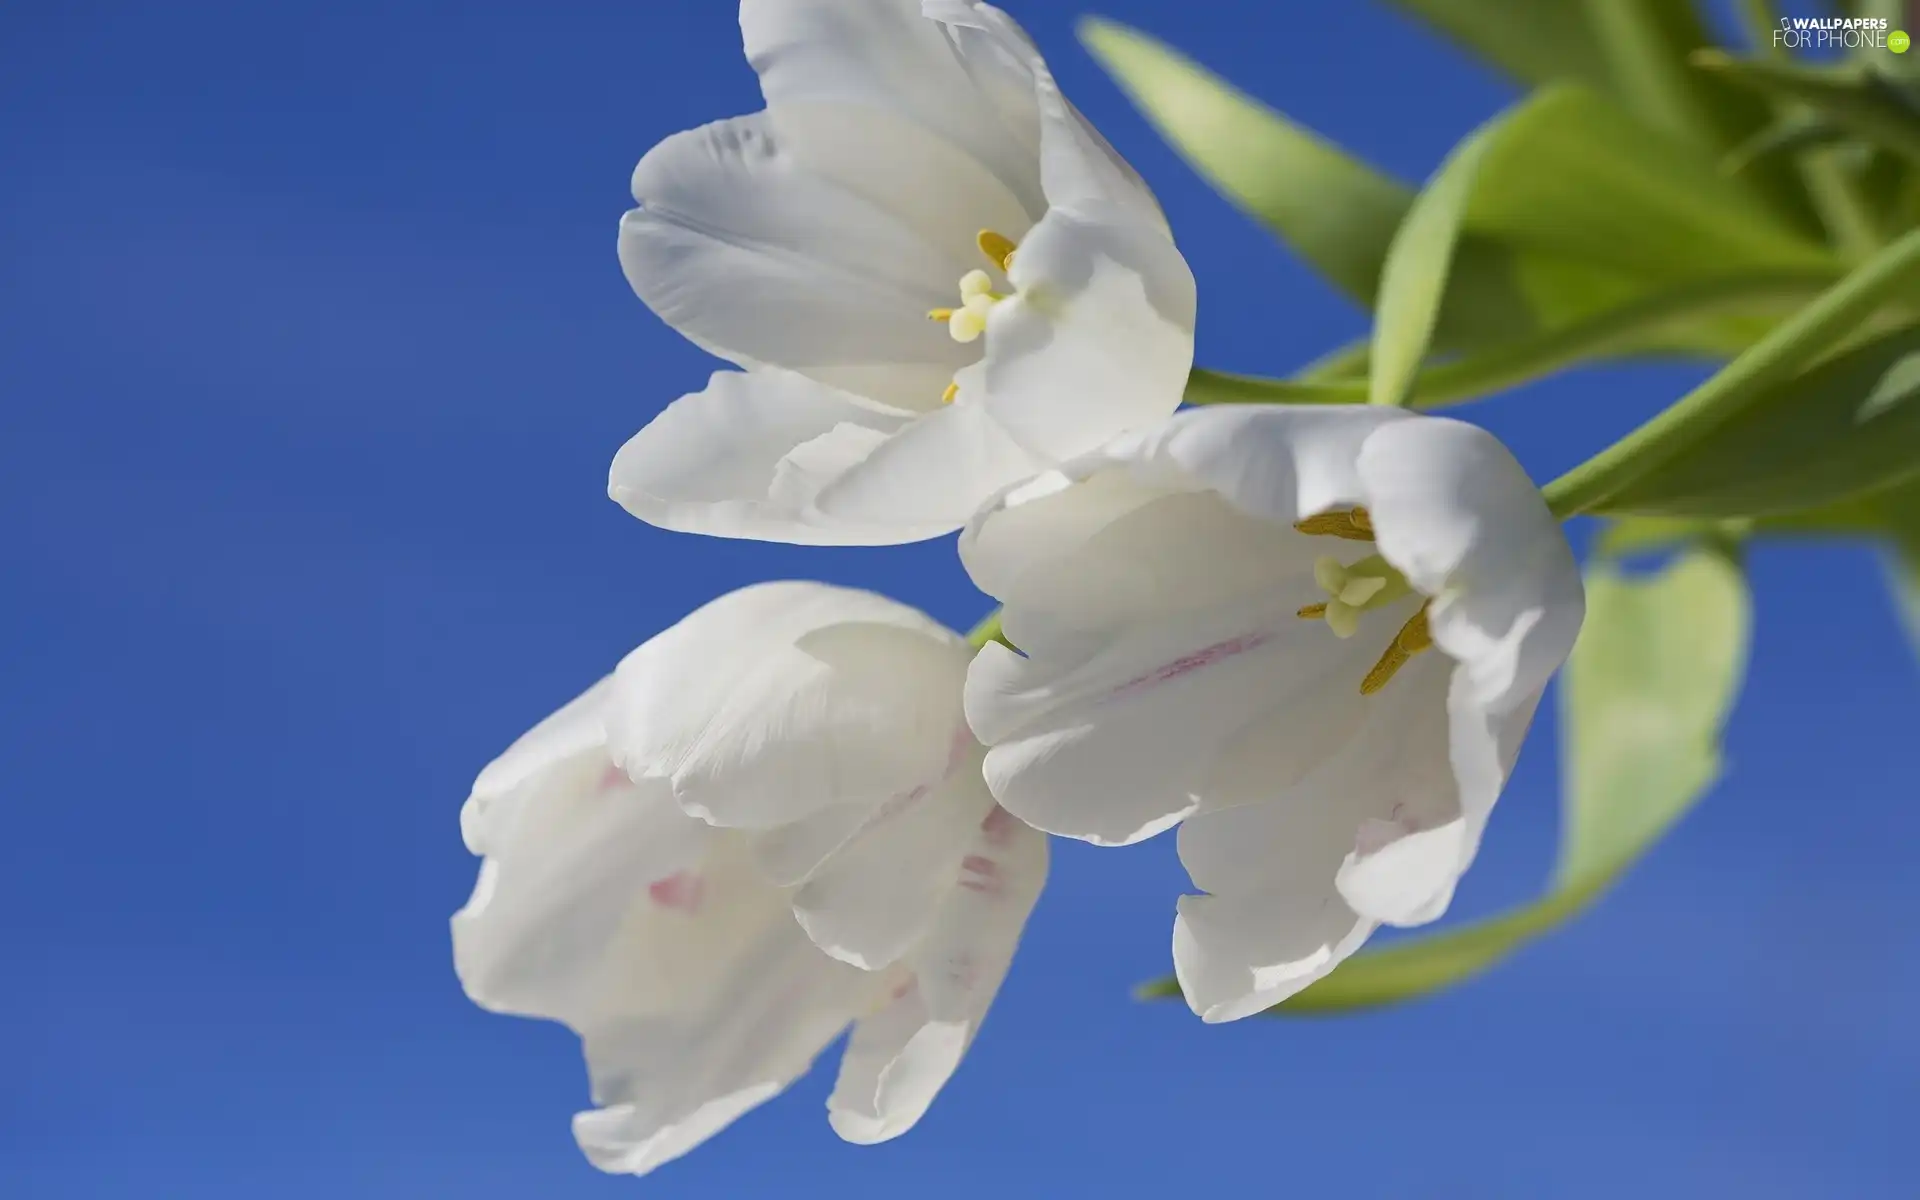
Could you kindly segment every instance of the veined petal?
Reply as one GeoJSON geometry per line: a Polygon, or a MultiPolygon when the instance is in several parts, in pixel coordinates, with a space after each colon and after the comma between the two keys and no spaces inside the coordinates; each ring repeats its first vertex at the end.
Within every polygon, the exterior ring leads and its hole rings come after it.
{"type": "Polygon", "coordinates": [[[924,314],[950,297],[954,251],[926,244],[919,231],[885,210],[802,167],[787,150],[765,113],[710,124],[669,138],[644,156],[633,175],[633,192],[641,207],[627,214],[620,227],[619,253],[630,284],[651,309],[693,341],[744,366],[778,365],[908,412],[936,408],[946,384],[973,356],[924,314]]]}
{"type": "Polygon", "coordinates": [[[1046,879],[1048,850],[1045,836],[995,808],[983,820],[962,861],[958,880],[929,930],[911,954],[886,1006],[855,1025],[829,1105],[832,1128],[848,1141],[871,1144],[901,1135],[920,1119],[958,1065],[1005,977],[1026,921],[1046,879]]]}
{"type": "Polygon", "coordinates": [[[873,806],[944,775],[954,730],[961,724],[960,692],[967,654],[964,641],[914,610],[871,593],[813,584],[774,584],[741,590],[710,604],[628,656],[619,667],[607,717],[611,755],[634,777],[667,779],[683,808],[715,824],[770,829],[846,803],[873,806]]]}
{"type": "Polygon", "coordinates": [[[908,426],[912,418],[878,411],[850,396],[793,373],[762,368],[749,372],[715,372],[706,390],[677,400],[623,446],[609,472],[609,496],[637,517],[659,527],[692,533],[804,544],[896,544],[939,534],[944,529],[896,521],[862,524],[821,514],[813,505],[818,494],[908,426]]]}

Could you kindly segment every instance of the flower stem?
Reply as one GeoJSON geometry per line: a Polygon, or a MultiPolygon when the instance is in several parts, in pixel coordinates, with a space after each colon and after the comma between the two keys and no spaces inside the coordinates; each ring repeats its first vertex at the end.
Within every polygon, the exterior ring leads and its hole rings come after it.
{"type": "Polygon", "coordinates": [[[1775,385],[1789,379],[1866,323],[1891,298],[1909,299],[1920,274],[1920,228],[1903,236],[1769,332],[1714,376],[1647,423],[1547,486],[1545,493],[1552,510],[1563,519],[1596,508],[1621,489],[1703,439],[1775,385]]]}
{"type": "MultiPolygon", "coordinates": [[[[1683,320],[1755,312],[1772,305],[1804,302],[1836,281],[1839,269],[1779,271],[1706,280],[1642,297],[1584,320],[1532,337],[1514,340],[1422,371],[1412,387],[1412,406],[1430,409],[1473,399],[1532,380],[1582,361],[1624,351],[1683,320]]],[[[1369,388],[1365,379],[1279,380],[1195,368],[1190,378],[1185,399],[1192,404],[1252,403],[1343,404],[1367,402],[1369,388]]]]}

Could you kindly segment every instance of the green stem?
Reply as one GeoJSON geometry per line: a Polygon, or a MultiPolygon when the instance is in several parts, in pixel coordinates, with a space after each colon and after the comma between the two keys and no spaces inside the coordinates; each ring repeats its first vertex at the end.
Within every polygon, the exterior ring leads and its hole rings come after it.
{"type": "Polygon", "coordinates": [[[1706,382],[1647,423],[1544,488],[1551,509],[1563,519],[1591,509],[1713,431],[1776,384],[1791,378],[1817,357],[1869,321],[1887,300],[1913,287],[1920,274],[1920,228],[1906,234],[1779,325],[1706,382]]]}
{"type": "MultiPolygon", "coordinates": [[[[1416,407],[1433,408],[1469,400],[1531,380],[1585,360],[1623,351],[1681,320],[1753,311],[1778,303],[1801,303],[1835,282],[1836,272],[1802,270],[1710,280],[1640,298],[1583,321],[1423,370],[1412,385],[1412,402],[1416,407]]],[[[1252,403],[1339,404],[1365,403],[1369,395],[1366,380],[1275,380],[1196,368],[1190,377],[1185,399],[1191,404],[1252,403]]]]}
{"type": "Polygon", "coordinates": [[[1001,619],[1002,609],[996,608],[980,621],[967,635],[968,642],[977,651],[991,642],[999,642],[1010,646],[1001,629],[1001,619]]]}

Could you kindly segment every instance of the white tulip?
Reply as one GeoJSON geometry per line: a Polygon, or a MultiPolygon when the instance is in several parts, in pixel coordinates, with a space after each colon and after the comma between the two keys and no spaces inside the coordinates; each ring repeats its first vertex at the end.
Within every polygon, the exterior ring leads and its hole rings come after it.
{"type": "Polygon", "coordinates": [[[690,340],[745,369],[715,373],[705,391],[678,399],[622,448],[610,471],[610,495],[636,516],[661,527],[707,534],[813,544],[894,544],[952,532],[994,490],[1169,414],[1179,405],[1192,358],[1195,284],[1146,185],[1068,103],[1027,35],[998,8],[968,0],[742,0],[740,26],[768,108],[671,137],[646,154],[632,177],[637,207],[621,223],[619,258],[638,296],[690,340]]]}
{"type": "Polygon", "coordinates": [[[1522,469],[1489,433],[1455,421],[1368,407],[1243,407],[1189,411],[1004,493],[970,522],[960,545],[974,582],[1005,603],[1004,631],[1021,653],[990,643],[973,663],[966,686],[966,715],[988,751],[985,775],[999,803],[1038,828],[1103,844],[1131,843],[1181,822],[1180,853],[1202,895],[1182,898],[1173,941],[1177,973],[1191,1006],[1208,1020],[1231,1020],[1269,1007],[1326,974],[1383,923],[1410,926],[1439,916],[1471,861],[1547,681],[1569,653],[1585,612],[1578,568],[1560,529],[1522,469]]]}
{"type": "Polygon", "coordinates": [[[485,857],[472,899],[452,920],[457,972],[470,997],[487,1009],[564,1021],[583,1038],[596,1109],[575,1116],[574,1134],[592,1163],[609,1172],[641,1174],[686,1152],[794,1081],[834,1037],[853,1026],[829,1105],[831,1126],[849,1142],[881,1142],[911,1128],[958,1065],[1000,985],[1047,872],[1047,839],[993,804],[959,708],[966,643],[913,610],[868,593],[811,584],[765,584],[722,597],[635,651],[608,677],[527,734],[480,774],[460,818],[469,850],[485,857]]]}

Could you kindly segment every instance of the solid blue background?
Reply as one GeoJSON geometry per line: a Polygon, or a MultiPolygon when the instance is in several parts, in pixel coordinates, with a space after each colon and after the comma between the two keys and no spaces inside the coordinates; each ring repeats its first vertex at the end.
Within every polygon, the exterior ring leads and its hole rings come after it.
{"type": "MultiPolygon", "coordinates": [[[[917,1131],[874,1150],[842,1146],[825,1127],[822,1073],[645,1183],[597,1176],[570,1143],[585,1078],[566,1030],[474,1010],[451,975],[445,922],[472,884],[455,814],[478,767],[639,641],[724,589],[771,576],[812,576],[882,588],[963,627],[985,611],[944,542],[888,551],[812,551],[694,539],[645,528],[604,499],[605,466],[625,438],[712,367],[631,297],[612,254],[631,164],[666,133],[760,106],[725,0],[558,4],[42,1],[0,17],[0,512],[4,512],[0,736],[0,1193],[10,1197],[852,1196],[1837,1197],[1912,1195],[1909,1130],[1920,1104],[1913,919],[1916,671],[1869,553],[1844,547],[1762,549],[1754,558],[1760,637],[1723,787],[1594,914],[1483,980],[1422,1005],[1358,1019],[1203,1026],[1178,1004],[1136,1005],[1128,985],[1163,971],[1179,871],[1169,839],[1123,852],[1064,845],[1012,976],[970,1058],[917,1131]]],[[[1512,96],[1506,85],[1380,5],[1105,0],[1104,12],[1164,35],[1256,93],[1409,179],[1425,176],[1453,140],[1512,96]]],[[[1074,3],[1016,5],[1077,101],[1156,185],[1202,286],[1202,362],[1278,373],[1363,330],[1363,318],[1185,171],[1073,42],[1074,3]]],[[[1674,398],[1699,372],[1643,366],[1581,373],[1473,409],[1544,479],[1674,398]]],[[[1537,888],[1554,841],[1555,729],[1540,724],[1458,911],[1485,912],[1537,888]]]]}

